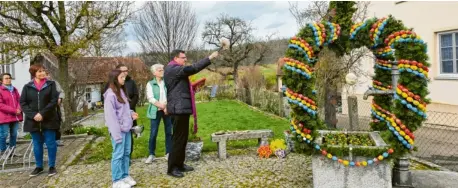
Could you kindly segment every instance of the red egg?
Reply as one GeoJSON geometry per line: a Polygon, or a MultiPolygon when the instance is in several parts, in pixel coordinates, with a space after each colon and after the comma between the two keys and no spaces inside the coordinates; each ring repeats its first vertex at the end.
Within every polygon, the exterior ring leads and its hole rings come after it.
{"type": "Polygon", "coordinates": [[[418,95],[415,95],[414,98],[416,100],[420,100],[422,98],[418,95]]]}
{"type": "Polygon", "coordinates": [[[344,161],[342,159],[338,159],[338,162],[341,163],[344,161]]]}
{"type": "Polygon", "coordinates": [[[322,155],[327,155],[327,153],[324,149],[322,152],[322,155]]]}
{"type": "Polygon", "coordinates": [[[389,154],[392,154],[394,151],[391,147],[388,151],[389,154]]]}
{"type": "Polygon", "coordinates": [[[405,34],[405,31],[403,30],[401,31],[400,32],[401,35],[405,34]]]}
{"type": "Polygon", "coordinates": [[[361,165],[360,162],[356,162],[356,166],[360,167],[359,166],[361,165]]]}
{"type": "Polygon", "coordinates": [[[401,120],[400,119],[396,119],[396,123],[399,124],[401,124],[401,120]]]}
{"type": "Polygon", "coordinates": [[[406,129],[406,126],[403,124],[401,124],[400,127],[402,129],[406,129]]]}
{"type": "Polygon", "coordinates": [[[397,36],[399,35],[399,32],[395,32],[394,35],[397,36]]]}
{"type": "Polygon", "coordinates": [[[409,92],[408,95],[410,97],[414,97],[414,94],[411,92],[409,92]]]}

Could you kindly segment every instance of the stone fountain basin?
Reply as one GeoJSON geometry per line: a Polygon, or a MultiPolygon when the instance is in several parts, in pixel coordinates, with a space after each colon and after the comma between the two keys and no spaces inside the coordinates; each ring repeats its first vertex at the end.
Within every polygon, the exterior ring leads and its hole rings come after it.
{"type": "MultiPolygon", "coordinates": [[[[384,160],[376,164],[364,167],[346,167],[339,163],[331,160],[321,155],[312,155],[313,183],[315,188],[369,188],[367,187],[376,188],[391,188],[392,186],[391,180],[392,176],[391,162],[388,160],[384,160]]],[[[341,131],[337,131],[319,130],[319,136],[314,140],[317,144],[322,145],[324,136],[328,134],[338,134],[342,133],[349,134],[368,134],[376,146],[351,146],[352,148],[379,149],[387,148],[388,146],[380,136],[379,132],[347,131],[349,132],[341,131]]],[[[367,160],[372,158],[357,156],[353,156],[350,149],[350,155],[341,158],[352,161],[358,161],[367,160]]],[[[337,145],[326,145],[329,147],[349,148],[350,146],[345,147],[337,145]]]]}

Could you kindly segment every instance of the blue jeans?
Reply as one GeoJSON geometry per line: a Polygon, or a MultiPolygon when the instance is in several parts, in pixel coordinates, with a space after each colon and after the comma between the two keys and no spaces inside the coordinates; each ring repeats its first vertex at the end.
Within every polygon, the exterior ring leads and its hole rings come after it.
{"type": "Polygon", "coordinates": [[[16,141],[18,133],[17,133],[19,125],[18,121],[13,123],[1,124],[0,125],[0,151],[4,151],[7,149],[6,144],[6,140],[9,132],[10,136],[9,146],[12,147],[16,146],[16,141]]]}
{"type": "Polygon", "coordinates": [[[116,143],[114,139],[112,137],[112,144],[113,148],[111,164],[112,174],[112,181],[115,182],[125,178],[129,175],[130,158],[131,144],[131,134],[130,132],[126,133],[123,132],[121,133],[122,137],[122,142],[120,143],[116,143]]]}
{"type": "Polygon", "coordinates": [[[156,115],[156,119],[151,119],[151,125],[149,143],[149,151],[150,155],[155,155],[156,144],[156,140],[161,119],[161,118],[164,119],[165,131],[165,137],[166,153],[170,153],[172,148],[172,125],[171,116],[165,115],[163,111],[161,110],[162,111],[157,111],[156,115]]]}
{"type": "Polygon", "coordinates": [[[33,150],[36,162],[36,167],[43,168],[43,143],[45,143],[48,149],[48,167],[55,167],[56,156],[57,152],[56,135],[56,130],[52,130],[46,129],[41,132],[37,131],[38,132],[31,132],[32,139],[33,145],[33,150]]]}

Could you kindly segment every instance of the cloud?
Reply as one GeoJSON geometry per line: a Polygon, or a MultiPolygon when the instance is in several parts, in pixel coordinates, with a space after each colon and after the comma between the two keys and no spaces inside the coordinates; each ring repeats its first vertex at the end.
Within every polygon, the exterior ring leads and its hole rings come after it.
{"type": "MultiPolygon", "coordinates": [[[[286,1],[244,2],[237,1],[235,2],[212,1],[214,2],[204,1],[193,1],[191,4],[196,13],[197,19],[200,24],[197,33],[195,45],[200,45],[203,43],[201,35],[203,31],[205,22],[207,21],[214,20],[223,13],[233,17],[238,17],[250,22],[255,29],[253,35],[257,38],[261,38],[273,33],[276,33],[276,37],[286,38],[295,35],[299,29],[294,18],[289,11],[289,3],[286,1]]],[[[134,37],[133,29],[126,29],[131,36],[127,37],[130,43],[129,47],[135,47],[133,41],[137,39],[134,37]]],[[[306,2],[298,2],[298,6],[305,8],[308,6],[309,2],[305,1],[306,2]]],[[[141,50],[141,48],[128,50],[130,51],[141,50]]],[[[141,7],[142,4],[136,4],[136,7],[141,7]]],[[[131,25],[126,27],[132,27],[131,25]]]]}

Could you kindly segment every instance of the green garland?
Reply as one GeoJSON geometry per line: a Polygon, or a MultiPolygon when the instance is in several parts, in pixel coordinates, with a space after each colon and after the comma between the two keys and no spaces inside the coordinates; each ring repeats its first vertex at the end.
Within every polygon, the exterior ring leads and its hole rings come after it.
{"type": "MultiPolygon", "coordinates": [[[[313,72],[313,68],[318,61],[318,55],[323,47],[327,47],[340,55],[347,53],[352,49],[363,47],[370,49],[378,60],[375,65],[374,88],[386,90],[391,84],[391,69],[392,65],[398,65],[401,73],[398,83],[399,88],[390,88],[397,92],[393,95],[378,95],[373,97],[372,116],[373,121],[370,125],[373,131],[382,131],[382,137],[392,147],[388,150],[381,150],[353,149],[354,155],[371,157],[376,156],[372,162],[377,162],[377,159],[382,160],[388,156],[398,157],[413,150],[414,138],[413,131],[417,130],[426,118],[425,109],[430,100],[425,97],[429,94],[427,87],[428,81],[428,66],[427,45],[413,32],[405,27],[401,21],[395,19],[391,16],[380,19],[374,18],[354,25],[350,28],[343,28],[341,33],[339,25],[325,21],[309,24],[302,28],[297,35],[291,39],[284,58],[285,64],[283,68],[284,74],[283,81],[285,85],[283,89],[292,108],[291,131],[303,148],[312,151],[319,151],[330,159],[334,156],[342,157],[348,154],[348,147],[327,147],[326,145],[318,146],[314,141],[317,135],[317,130],[327,129],[316,113],[316,105],[312,102],[317,100],[315,88],[316,76],[313,72]],[[310,130],[309,134],[302,130],[310,130]],[[350,43],[343,41],[350,39],[350,43]],[[336,36],[342,38],[336,40],[336,36]]],[[[345,161],[342,163],[350,166],[361,163],[345,161]]],[[[348,19],[339,20],[346,23],[348,19]]]]}

